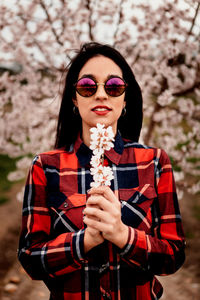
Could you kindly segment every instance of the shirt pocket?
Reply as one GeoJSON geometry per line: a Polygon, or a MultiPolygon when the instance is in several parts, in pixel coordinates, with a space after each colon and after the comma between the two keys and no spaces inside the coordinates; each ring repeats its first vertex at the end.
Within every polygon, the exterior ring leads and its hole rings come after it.
{"type": "Polygon", "coordinates": [[[83,218],[83,211],[86,205],[86,195],[84,194],[75,193],[71,193],[64,191],[60,191],[58,192],[54,192],[49,195],[48,200],[48,205],[50,208],[52,212],[53,218],[53,229],[57,232],[61,233],[66,232],[72,232],[77,231],[83,228],[84,227],[83,218]]]}
{"type": "Polygon", "coordinates": [[[122,206],[122,220],[125,224],[134,228],[137,228],[141,230],[145,230],[145,232],[149,233],[151,232],[152,220],[151,207],[155,198],[158,197],[155,188],[150,184],[145,184],[135,188],[127,189],[119,189],[119,198],[121,202],[122,206]]]}

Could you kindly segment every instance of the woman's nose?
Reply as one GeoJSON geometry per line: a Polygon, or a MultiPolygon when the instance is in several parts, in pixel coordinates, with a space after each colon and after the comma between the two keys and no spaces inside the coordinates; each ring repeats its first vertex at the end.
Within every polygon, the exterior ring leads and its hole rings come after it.
{"type": "Polygon", "coordinates": [[[95,94],[95,99],[98,100],[104,100],[108,99],[108,96],[105,90],[104,85],[105,84],[98,84],[96,93],[95,94]]]}

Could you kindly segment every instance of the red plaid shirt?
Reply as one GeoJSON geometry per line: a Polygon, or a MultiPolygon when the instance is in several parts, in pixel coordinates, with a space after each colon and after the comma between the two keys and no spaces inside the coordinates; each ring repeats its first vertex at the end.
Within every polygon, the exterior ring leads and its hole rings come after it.
{"type": "Polygon", "coordinates": [[[86,203],[86,192],[90,187],[92,179],[89,169],[90,167],[91,151],[79,138],[68,152],[63,149],[47,152],[35,157],[28,176],[25,192],[23,211],[22,229],[19,248],[19,259],[27,272],[33,279],[39,279],[44,281],[50,291],[52,300],[106,299],[139,300],[149,300],[161,298],[162,292],[162,286],[154,275],[165,275],[175,272],[184,262],[184,237],[172,170],[169,158],[163,150],[144,146],[133,142],[123,140],[118,132],[115,141],[115,147],[106,153],[106,161],[113,168],[114,178],[110,187],[118,197],[122,205],[122,221],[129,226],[129,235],[127,243],[122,250],[107,241],[89,251],[85,255],[83,242],[85,229],[82,212],[86,203]]]}

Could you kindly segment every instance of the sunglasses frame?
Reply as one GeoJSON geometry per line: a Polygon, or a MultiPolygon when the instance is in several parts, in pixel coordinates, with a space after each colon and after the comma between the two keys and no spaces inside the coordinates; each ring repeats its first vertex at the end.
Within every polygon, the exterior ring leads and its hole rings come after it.
{"type": "Polygon", "coordinates": [[[96,80],[90,77],[86,76],[85,77],[81,77],[80,79],[76,80],[78,81],[74,84],[75,88],[76,88],[78,83],[81,79],[87,78],[88,78],[94,81],[95,85],[95,88],[94,93],[93,93],[89,96],[84,96],[76,89],[76,93],[77,92],[80,96],[88,98],[89,97],[93,96],[97,91],[99,85],[103,85],[104,87],[104,89],[107,95],[109,95],[111,97],[118,97],[122,95],[125,91],[128,85],[123,78],[122,78],[118,76],[114,76],[109,78],[103,83],[99,83],[95,81],[96,80]],[[106,84],[110,79],[114,79],[112,78],[117,78],[121,79],[124,83],[125,87],[122,93],[116,96],[113,96],[108,93],[106,89],[106,84]]]}

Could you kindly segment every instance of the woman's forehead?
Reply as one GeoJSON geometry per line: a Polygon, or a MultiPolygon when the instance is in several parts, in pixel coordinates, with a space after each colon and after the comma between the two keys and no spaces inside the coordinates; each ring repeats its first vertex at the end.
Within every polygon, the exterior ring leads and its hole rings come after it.
{"type": "Polygon", "coordinates": [[[111,59],[102,55],[98,55],[89,59],[84,65],[80,71],[79,76],[80,77],[84,75],[91,74],[95,77],[106,77],[109,75],[114,74],[112,75],[122,76],[122,71],[120,67],[111,59]]]}

